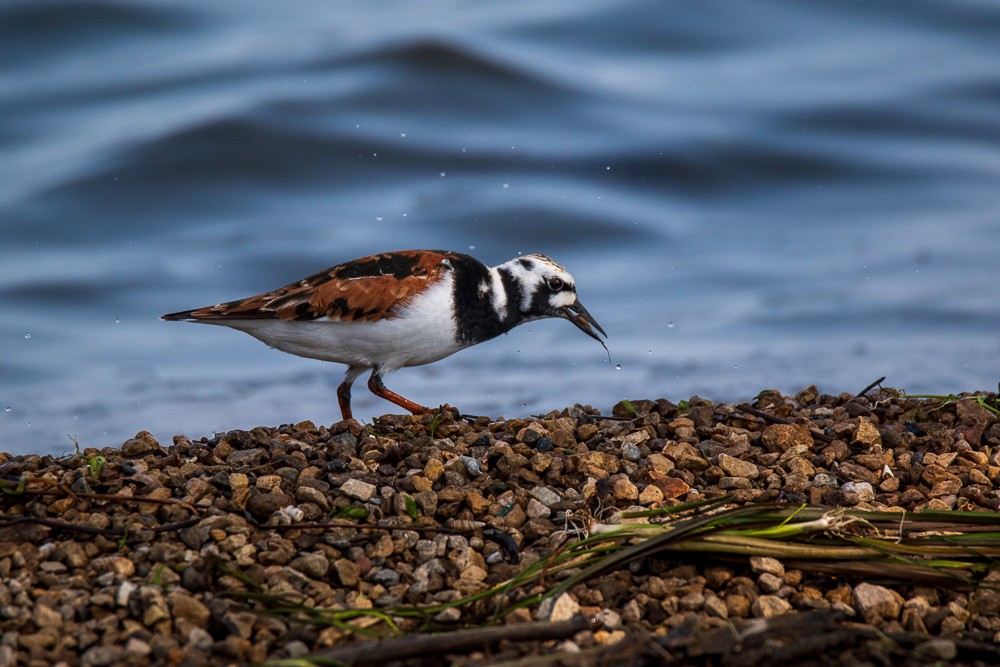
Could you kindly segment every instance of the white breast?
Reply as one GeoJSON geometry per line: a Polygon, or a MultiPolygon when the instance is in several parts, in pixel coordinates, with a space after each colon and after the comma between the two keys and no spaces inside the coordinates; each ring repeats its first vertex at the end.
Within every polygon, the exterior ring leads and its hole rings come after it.
{"type": "Polygon", "coordinates": [[[465,347],[456,341],[456,327],[452,304],[452,275],[447,273],[441,280],[416,297],[396,317],[372,322],[341,322],[325,320],[303,321],[262,320],[202,321],[206,323],[223,325],[245,332],[272,347],[295,355],[367,368],[379,367],[385,374],[402,367],[427,364],[450,355],[465,347]]]}

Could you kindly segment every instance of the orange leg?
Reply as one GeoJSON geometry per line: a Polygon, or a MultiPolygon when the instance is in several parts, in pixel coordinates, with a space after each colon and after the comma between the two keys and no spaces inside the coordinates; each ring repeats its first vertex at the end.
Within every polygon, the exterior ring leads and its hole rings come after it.
{"type": "MultiPolygon", "coordinates": [[[[409,411],[413,414],[422,414],[431,412],[431,409],[418,404],[386,388],[381,377],[377,372],[373,372],[368,381],[368,387],[372,393],[401,407],[409,411]]],[[[340,392],[338,388],[338,397],[340,396],[340,392]]]]}

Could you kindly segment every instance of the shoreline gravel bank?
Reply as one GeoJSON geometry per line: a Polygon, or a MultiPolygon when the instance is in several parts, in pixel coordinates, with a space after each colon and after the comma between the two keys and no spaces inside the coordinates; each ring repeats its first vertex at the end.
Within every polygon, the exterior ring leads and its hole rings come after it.
{"type": "MultiPolygon", "coordinates": [[[[953,400],[907,398],[892,390],[874,388],[864,396],[824,395],[811,386],[794,397],[763,391],[751,405],[716,404],[696,397],[679,405],[662,399],[622,402],[609,417],[581,405],[529,419],[456,421],[452,416],[385,416],[373,423],[299,424],[231,432],[195,442],[181,435],[163,445],[144,432],[116,447],[65,457],[0,455],[0,665],[245,664],[322,653],[349,662],[377,662],[482,664],[536,658],[535,664],[660,664],[751,665],[768,658],[772,664],[886,664],[903,659],[951,664],[987,664],[1000,660],[1000,569],[979,571],[980,587],[898,584],[789,567],[776,558],[673,556],[636,560],[546,601],[531,600],[495,621],[496,600],[449,606],[520,574],[626,510],[652,510],[727,496],[732,507],[774,503],[906,512],[957,510],[996,513],[1000,505],[1000,427],[994,395],[953,400]],[[433,614],[351,614],[350,609],[405,609],[438,604],[433,614]],[[373,636],[388,637],[375,654],[361,649],[373,636]]],[[[543,580],[524,597],[541,594],[555,582],[543,580]]]]}

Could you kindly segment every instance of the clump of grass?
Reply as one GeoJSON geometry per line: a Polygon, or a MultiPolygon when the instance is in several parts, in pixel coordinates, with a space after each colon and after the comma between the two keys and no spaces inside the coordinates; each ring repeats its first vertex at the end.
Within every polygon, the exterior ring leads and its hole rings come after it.
{"type": "Polygon", "coordinates": [[[977,393],[962,395],[949,394],[945,395],[931,394],[909,394],[904,391],[896,394],[899,398],[910,399],[928,399],[941,401],[943,405],[947,405],[963,399],[974,399],[982,407],[995,414],[1000,415],[1000,382],[998,382],[998,390],[996,394],[977,393]]]}
{"type": "Polygon", "coordinates": [[[410,495],[406,494],[402,496],[406,512],[412,521],[417,521],[419,517],[419,511],[416,503],[410,495]]]}
{"type": "Polygon", "coordinates": [[[103,470],[107,463],[106,458],[102,455],[87,456],[80,450],[80,446],[78,440],[75,436],[69,436],[74,446],[74,457],[85,459],[91,478],[97,481],[100,479],[103,470]]]}
{"type": "Polygon", "coordinates": [[[956,511],[882,512],[807,506],[763,505],[727,507],[728,497],[670,508],[619,514],[614,520],[645,518],[645,523],[602,523],[591,525],[588,536],[568,543],[548,557],[535,562],[510,579],[466,598],[443,604],[372,609],[321,609],[260,592],[238,594],[262,605],[264,613],[337,628],[355,634],[400,634],[399,622],[407,619],[410,631],[440,630],[432,618],[446,609],[459,608],[469,623],[485,623],[499,619],[520,608],[532,607],[634,561],[647,558],[668,558],[697,553],[700,562],[764,555],[780,558],[790,568],[891,584],[910,584],[974,588],[1000,555],[1000,514],[956,511]]]}
{"type": "Polygon", "coordinates": [[[0,479],[0,493],[11,495],[19,495],[23,494],[26,488],[27,480],[25,475],[21,474],[16,481],[0,479]]]}
{"type": "Polygon", "coordinates": [[[627,399],[622,399],[619,403],[622,407],[627,417],[639,417],[638,413],[633,404],[627,399]]]}
{"type": "Polygon", "coordinates": [[[357,522],[363,521],[369,517],[369,511],[365,509],[351,506],[345,506],[332,511],[327,515],[331,518],[336,519],[340,519],[357,522]]]}

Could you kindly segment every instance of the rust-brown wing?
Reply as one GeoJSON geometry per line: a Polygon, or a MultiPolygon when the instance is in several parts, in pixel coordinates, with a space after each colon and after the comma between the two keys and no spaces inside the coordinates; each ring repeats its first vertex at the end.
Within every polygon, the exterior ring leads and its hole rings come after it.
{"type": "Polygon", "coordinates": [[[326,317],[333,321],[354,322],[374,321],[391,318],[416,295],[440,279],[457,255],[444,251],[407,250],[378,254],[358,259],[336,266],[274,291],[239,300],[163,316],[164,319],[179,320],[276,319],[289,320],[312,320],[326,317]]]}

